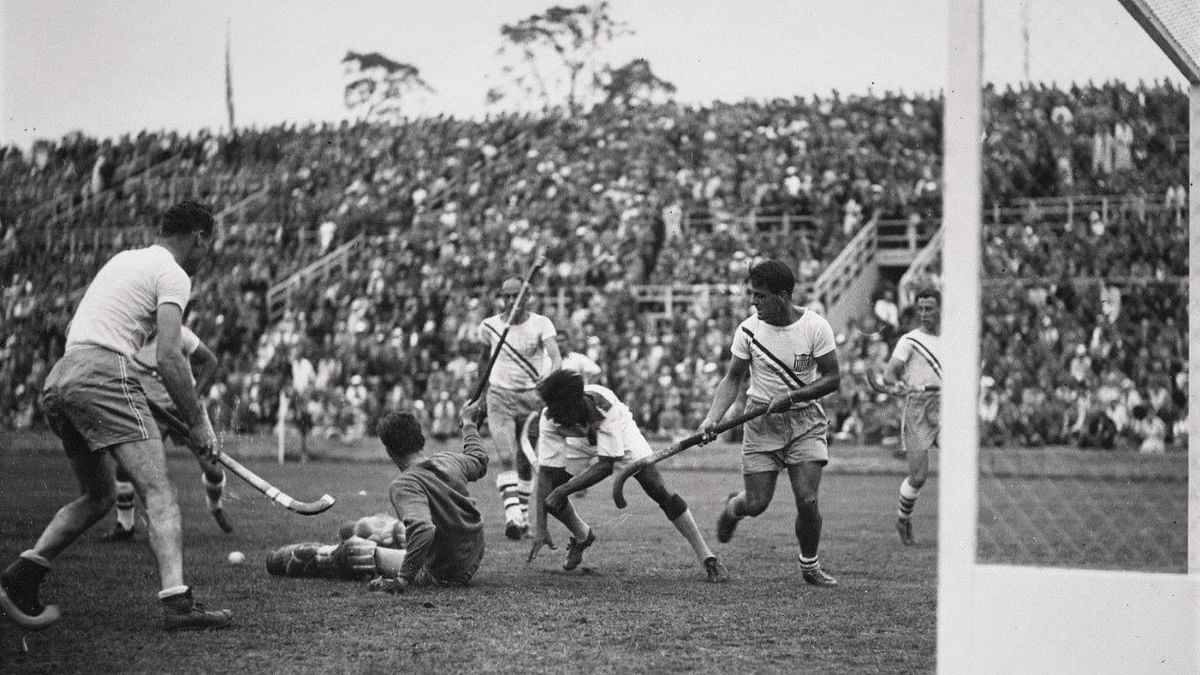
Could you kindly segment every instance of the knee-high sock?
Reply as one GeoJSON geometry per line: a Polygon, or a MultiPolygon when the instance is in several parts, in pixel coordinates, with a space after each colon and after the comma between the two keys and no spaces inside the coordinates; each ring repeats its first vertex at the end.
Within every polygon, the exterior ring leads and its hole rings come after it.
{"type": "Polygon", "coordinates": [[[907,519],[911,517],[918,497],[921,490],[912,486],[906,476],[901,485],[899,491],[899,502],[898,517],[901,519],[907,519]]]}
{"type": "Polygon", "coordinates": [[[497,475],[496,482],[497,488],[504,506],[506,520],[512,522],[522,522],[519,493],[518,492],[518,479],[515,471],[502,471],[497,475]]]}
{"type": "Polygon", "coordinates": [[[702,562],[709,558],[714,556],[696,524],[691,512],[689,508],[671,522],[687,540],[693,549],[699,561],[702,562]]]}
{"type": "Polygon", "coordinates": [[[521,515],[522,519],[528,521],[529,507],[532,485],[532,480],[518,479],[516,487],[521,515]]]}
{"type": "Polygon", "coordinates": [[[134,528],[135,524],[135,490],[132,482],[117,480],[117,497],[116,502],[118,523],[124,530],[130,530],[134,528]]]}
{"type": "Polygon", "coordinates": [[[224,470],[220,469],[220,479],[214,482],[212,477],[206,472],[202,472],[202,481],[205,487],[207,503],[210,510],[217,510],[223,508],[223,493],[226,482],[224,470]]]}

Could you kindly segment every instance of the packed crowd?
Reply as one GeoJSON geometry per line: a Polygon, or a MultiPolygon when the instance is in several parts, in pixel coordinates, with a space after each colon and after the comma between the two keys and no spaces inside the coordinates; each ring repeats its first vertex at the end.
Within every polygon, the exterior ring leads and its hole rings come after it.
{"type": "MultiPolygon", "coordinates": [[[[75,293],[113,250],[142,242],[154,211],[169,197],[200,196],[219,209],[240,204],[223,218],[220,273],[201,271],[189,322],[222,359],[221,377],[209,396],[225,424],[245,429],[274,422],[280,393],[292,386],[297,361],[307,360],[315,375],[301,403],[317,428],[328,434],[355,436],[382,407],[408,401],[437,422],[452,420],[472,381],[481,348],[472,331],[485,314],[500,311],[493,293],[503,278],[521,273],[535,249],[549,258],[540,309],[555,321],[569,349],[587,355],[652,434],[692,428],[705,411],[696,409],[724,368],[731,331],[747,308],[740,294],[715,290],[663,322],[638,315],[631,288],[637,284],[741,284],[747,261],[765,253],[789,262],[808,282],[871,217],[935,216],[940,207],[941,99],[905,94],[837,95],[697,107],[598,108],[574,119],[551,113],[476,120],[426,117],[397,126],[333,124],[241,130],[236,136],[153,134],[100,143],[77,138],[38,147],[29,156],[5,149],[0,166],[8,198],[0,207],[0,311],[0,426],[38,424],[36,391],[60,347],[75,293]],[[283,322],[270,327],[264,291],[300,265],[359,235],[364,238],[333,282],[298,292],[283,322]],[[72,205],[46,236],[44,221],[23,216],[56,193],[72,205]],[[167,178],[139,181],[114,179],[169,163],[167,178]]],[[[1185,163],[1167,147],[1186,129],[1187,98],[1169,84],[1133,87],[1111,83],[1098,86],[987,91],[986,198],[1128,192],[1182,202],[1185,163]]],[[[1129,274],[1177,274],[1178,258],[1169,238],[1131,237],[1115,222],[1105,254],[1145,245],[1129,274]]],[[[886,351],[870,317],[847,328],[841,340],[847,373],[867,367],[886,351]]],[[[882,434],[868,394],[845,387],[837,402],[847,434],[882,434]]],[[[1014,250],[1022,230],[998,233],[1009,254],[1033,276],[1058,235],[1045,223],[1031,223],[1042,248],[1014,250]]],[[[1077,274],[1112,274],[1118,262],[1093,270],[1098,257],[1079,252],[1077,274]]],[[[1007,425],[996,437],[1020,439],[1024,432],[1007,425]]]]}

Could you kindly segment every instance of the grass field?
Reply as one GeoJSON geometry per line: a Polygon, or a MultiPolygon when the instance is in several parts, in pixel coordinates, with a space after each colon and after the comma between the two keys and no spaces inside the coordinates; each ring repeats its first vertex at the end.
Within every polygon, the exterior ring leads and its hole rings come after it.
{"type": "MultiPolygon", "coordinates": [[[[0,669],[9,672],[380,672],[728,672],[913,673],[933,671],[936,585],[936,496],[932,491],[919,507],[920,546],[900,548],[892,524],[897,476],[828,474],[821,490],[825,529],[821,554],[842,585],[831,590],[808,587],[799,577],[793,531],[794,505],[783,484],[767,514],[744,522],[730,544],[716,544],[713,526],[722,497],[741,483],[733,471],[667,470],[666,481],[685,497],[732,578],[726,585],[707,584],[685,541],[632,481],[628,487],[629,508],[620,512],[610,502],[607,482],[593,489],[578,505],[599,536],[580,570],[568,574],[560,568],[565,531],[553,529],[560,547],[525,565],[527,545],[505,540],[491,476],[472,486],[487,521],[488,553],[471,589],[423,589],[398,597],[370,593],[359,583],[270,577],[262,566],[267,552],[278,545],[306,540],[335,542],[341,521],[382,510],[394,469],[383,463],[318,463],[301,466],[247,460],[247,465],[300,499],[312,499],[327,491],[340,499],[329,513],[308,519],[282,510],[231,477],[233,535],[222,535],[206,512],[195,466],[186,456],[172,455],[171,470],[179,487],[184,515],[187,577],[203,601],[235,611],[235,627],[210,633],[166,634],[160,630],[153,562],[142,531],[134,545],[99,541],[112,515],[60,558],[44,590],[44,599],[61,604],[65,618],[44,633],[26,633],[0,620],[0,669]],[[230,566],[224,558],[233,549],[248,554],[244,566],[230,566]]],[[[7,560],[31,543],[52,513],[76,489],[64,459],[49,443],[46,450],[0,450],[0,559],[7,560]]]]}
{"type": "MultiPolygon", "coordinates": [[[[932,673],[935,658],[937,479],[924,492],[917,509],[919,546],[901,548],[892,526],[902,463],[880,448],[836,447],[822,486],[823,559],[842,586],[832,590],[809,588],[798,576],[791,495],[782,483],[767,514],[742,523],[731,544],[716,544],[713,524],[724,495],[740,484],[734,447],[686,452],[664,471],[667,481],[688,500],[709,541],[731,570],[730,584],[709,586],[683,539],[632,481],[627,487],[628,510],[615,509],[606,481],[577,503],[599,537],[579,571],[562,572],[560,547],[526,566],[527,544],[504,540],[498,502],[490,475],[472,487],[487,522],[488,553],[470,589],[420,589],[398,598],[369,593],[361,583],[270,577],[262,564],[273,547],[305,540],[335,542],[340,522],[387,509],[386,489],[396,470],[381,461],[322,461],[303,466],[246,458],[247,465],[299,499],[312,499],[327,491],[340,499],[332,511],[310,519],[287,512],[231,477],[229,513],[239,530],[223,536],[205,510],[196,467],[187,455],[172,453],[171,464],[184,512],[187,575],[203,602],[235,610],[235,627],[211,633],[167,635],[160,630],[153,561],[142,530],[135,545],[100,542],[112,515],[58,560],[43,597],[62,606],[64,619],[43,633],[25,633],[0,619],[0,671],[9,672],[640,672],[932,673]],[[248,554],[242,567],[224,561],[233,549],[248,554]]],[[[981,561],[1178,571],[1186,566],[1186,470],[1186,459],[1054,454],[1054,465],[1007,450],[1000,465],[985,457],[981,489],[980,557],[981,561]],[[1019,469],[1040,464],[1050,476],[1024,477],[1019,469]]],[[[77,489],[52,438],[26,437],[0,446],[0,560],[6,561],[32,542],[52,513],[77,489]]],[[[243,457],[265,456],[270,442],[239,446],[243,457]]],[[[344,452],[343,457],[374,457],[373,440],[344,452]]],[[[561,548],[567,535],[556,523],[554,533],[561,548]]]]}

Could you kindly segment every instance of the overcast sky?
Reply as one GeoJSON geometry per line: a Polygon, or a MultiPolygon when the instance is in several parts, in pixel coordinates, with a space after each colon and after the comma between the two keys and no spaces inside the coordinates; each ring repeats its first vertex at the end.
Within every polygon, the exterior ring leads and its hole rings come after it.
{"type": "MultiPolygon", "coordinates": [[[[437,92],[413,103],[409,114],[481,115],[488,84],[500,76],[494,52],[501,46],[500,27],[552,6],[548,0],[407,0],[355,2],[194,0],[0,0],[0,141],[27,145],[33,138],[56,137],[75,129],[103,137],[146,129],[224,129],[224,45],[227,19],[232,27],[233,84],[238,126],[344,118],[342,58],[348,50],[373,51],[416,66],[437,92]]],[[[677,100],[690,103],[843,91],[864,93],[869,89],[941,90],[946,73],[946,0],[610,0],[612,14],[637,32],[610,47],[608,61],[618,65],[638,56],[648,59],[657,75],[678,86],[677,100]]],[[[1035,80],[1183,79],[1115,0],[1034,0],[1030,8],[1031,74],[1035,80]]],[[[985,9],[985,78],[1000,82],[1019,81],[1024,75],[1020,1],[992,0],[985,9]]]]}

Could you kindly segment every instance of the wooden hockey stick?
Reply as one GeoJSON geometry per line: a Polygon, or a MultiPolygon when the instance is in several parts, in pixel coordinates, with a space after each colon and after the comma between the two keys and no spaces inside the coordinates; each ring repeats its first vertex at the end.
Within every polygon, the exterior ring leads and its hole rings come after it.
{"type": "MultiPolygon", "coordinates": [[[[626,481],[646,467],[660,462],[681,452],[704,442],[705,436],[702,432],[687,437],[649,455],[634,461],[621,470],[613,479],[612,494],[613,500],[618,508],[625,508],[626,501],[623,495],[623,487],[626,481]]],[[[715,426],[712,432],[714,437],[758,417],[768,413],[778,412],[791,408],[792,402],[781,398],[776,404],[767,406],[758,411],[745,413],[715,426]]]]}
{"type": "Polygon", "coordinates": [[[868,370],[865,376],[868,383],[874,391],[884,394],[896,396],[912,393],[935,392],[940,391],[940,386],[934,385],[927,385],[916,387],[909,386],[902,383],[898,383],[894,385],[888,385],[884,380],[881,372],[877,370],[868,370]]]}
{"type": "MultiPolygon", "coordinates": [[[[330,509],[336,501],[334,497],[326,494],[317,500],[309,502],[299,501],[284,493],[232,458],[219,450],[216,459],[233,473],[263,494],[288,510],[303,515],[317,515],[330,509]]],[[[174,433],[186,439],[190,435],[188,426],[181,420],[152,401],[148,401],[152,413],[168,425],[174,433]]]]}

